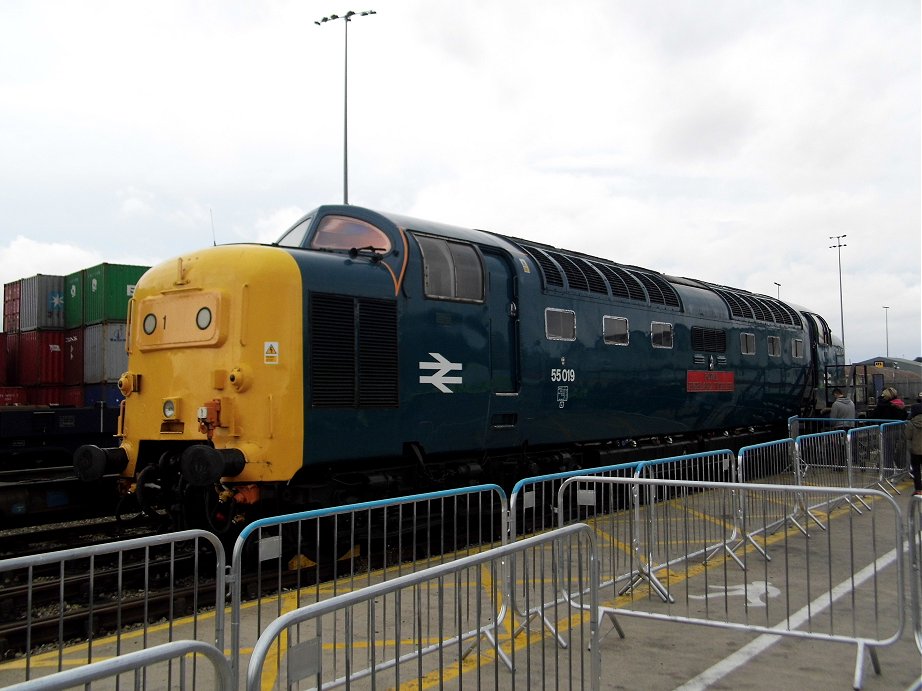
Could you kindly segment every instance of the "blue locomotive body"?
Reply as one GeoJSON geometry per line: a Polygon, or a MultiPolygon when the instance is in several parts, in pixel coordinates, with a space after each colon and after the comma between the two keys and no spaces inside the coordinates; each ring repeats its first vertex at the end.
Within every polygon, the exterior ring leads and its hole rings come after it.
{"type": "Polygon", "coordinates": [[[294,239],[303,248],[290,250],[301,268],[305,302],[305,419],[305,465],[361,458],[400,458],[411,444],[427,457],[564,447],[664,437],[675,439],[728,432],[740,428],[778,426],[813,405],[823,354],[835,350],[824,322],[817,320],[820,338],[811,337],[806,315],[776,299],[627,266],[491,233],[448,226],[346,206],[326,206],[313,211],[281,240],[282,247],[294,239]],[[386,235],[391,249],[386,252],[368,248],[309,248],[330,217],[347,226],[350,218],[372,225],[386,235]],[[362,315],[369,302],[392,306],[393,318],[383,330],[364,329],[362,315]],[[329,302],[351,302],[341,331],[329,331],[329,302]],[[378,387],[390,393],[362,404],[363,390],[378,387]],[[339,377],[319,376],[339,366],[344,349],[351,351],[339,377]]]}
{"type": "Polygon", "coordinates": [[[844,355],[822,317],[766,296],[647,270],[490,232],[460,228],[344,205],[320,207],[304,217],[271,246],[239,245],[211,248],[153,267],[138,284],[130,312],[128,370],[118,382],[125,400],[119,423],[119,448],[82,447],[75,455],[76,473],[88,481],[115,472],[151,516],[178,506],[195,515],[206,505],[208,526],[233,502],[235,515],[249,506],[273,511],[483,479],[505,482],[542,470],[607,464],[632,453],[677,453],[742,444],[782,430],[787,419],[825,402],[825,366],[842,363],[844,355]]]}

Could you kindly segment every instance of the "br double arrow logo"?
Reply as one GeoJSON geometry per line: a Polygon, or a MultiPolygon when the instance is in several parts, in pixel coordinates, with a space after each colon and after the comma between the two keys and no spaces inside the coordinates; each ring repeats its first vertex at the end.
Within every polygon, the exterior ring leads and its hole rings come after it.
{"type": "Polygon", "coordinates": [[[419,362],[419,367],[420,371],[435,370],[434,374],[426,375],[421,374],[418,381],[422,384],[431,384],[444,393],[454,393],[446,384],[463,384],[462,376],[448,376],[448,372],[458,371],[462,371],[462,364],[450,362],[439,353],[428,353],[435,361],[423,362],[419,362]]]}

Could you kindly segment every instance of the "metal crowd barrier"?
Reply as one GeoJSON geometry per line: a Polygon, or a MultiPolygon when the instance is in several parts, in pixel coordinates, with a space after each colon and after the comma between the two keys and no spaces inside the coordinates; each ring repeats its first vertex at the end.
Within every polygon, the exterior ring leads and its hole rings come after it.
{"type": "MultiPolygon", "coordinates": [[[[712,515],[721,517],[718,523],[708,526],[694,522],[685,525],[692,530],[680,535],[673,532],[670,524],[650,520],[657,504],[670,505],[671,490],[655,485],[647,485],[647,490],[641,494],[640,485],[633,485],[631,490],[633,519],[631,540],[634,564],[628,583],[618,593],[623,594],[645,581],[665,600],[671,596],[655,574],[654,565],[660,564],[668,567],[672,543],[677,539],[681,540],[689,551],[686,556],[706,556],[726,547],[728,540],[735,540],[738,535],[736,519],[738,501],[736,496],[720,496],[723,506],[710,508],[712,515]],[[714,526],[724,530],[719,536],[712,530],[714,526]]],[[[736,454],[728,450],[714,451],[646,462],[641,465],[637,476],[649,479],[669,478],[681,481],[686,480],[721,482],[731,481],[735,474],[736,454]]],[[[607,558],[603,566],[603,573],[614,581],[617,567],[607,568],[607,558]]],[[[614,523],[609,520],[609,527],[614,529],[614,523]]],[[[742,564],[730,551],[730,556],[742,564]]]]}
{"type": "MultiPolygon", "coordinates": [[[[577,477],[566,480],[560,488],[560,504],[566,502],[566,494],[615,485],[642,498],[660,496],[662,501],[644,504],[642,540],[667,532],[672,538],[658,542],[657,564],[649,567],[653,577],[646,587],[612,591],[600,609],[600,615],[645,617],[654,620],[712,626],[752,634],[766,634],[858,645],[854,686],[859,689],[864,670],[865,651],[869,652],[876,672],[880,670],[876,649],[896,642],[902,634],[905,610],[902,563],[903,528],[899,508],[888,493],[874,489],[864,489],[644,479],[577,477]],[[804,540],[791,530],[778,531],[765,539],[765,547],[775,558],[751,561],[752,548],[737,556],[732,552],[736,538],[729,528],[727,512],[741,495],[748,497],[739,519],[745,534],[771,535],[779,516],[794,515],[802,503],[831,506],[859,499],[874,506],[874,517],[866,518],[847,508],[828,514],[823,539],[804,540]],[[722,543],[724,559],[699,559],[705,546],[722,543]],[[748,514],[748,506],[779,504],[779,509],[748,514]],[[733,568],[740,559],[746,568],[733,568]],[[874,587],[860,587],[869,580],[874,587]]],[[[607,516],[584,521],[596,530],[597,560],[604,562],[603,551],[626,546],[614,545],[607,516]]],[[[645,544],[639,545],[641,555],[652,550],[645,544]]]]}
{"type": "MultiPolygon", "coordinates": [[[[234,546],[229,579],[231,591],[231,649],[237,651],[251,646],[265,626],[284,612],[396,577],[424,566],[443,562],[506,542],[507,500],[504,491],[495,484],[470,487],[303,512],[258,520],[244,528],[234,546]],[[241,625],[245,609],[255,609],[255,624],[241,625]],[[244,595],[254,603],[245,605],[244,595]]],[[[234,679],[239,678],[240,659],[232,656],[234,679]]]]}
{"type": "MultiPolygon", "coordinates": [[[[910,501],[908,522],[909,538],[910,568],[909,572],[913,621],[915,640],[918,650],[922,655],[922,496],[912,496],[910,501]]],[[[919,682],[922,683],[922,675],[919,682]]]]}
{"type": "Polygon", "coordinates": [[[212,534],[201,530],[191,530],[9,559],[0,562],[0,576],[4,585],[0,599],[6,622],[16,627],[6,634],[6,646],[24,655],[23,665],[0,665],[2,683],[12,683],[12,675],[28,681],[43,673],[60,672],[67,667],[91,664],[101,657],[120,656],[135,650],[182,638],[202,638],[223,652],[224,622],[225,555],[220,541],[212,534]],[[55,642],[36,651],[36,638],[51,632],[55,642]],[[77,651],[65,650],[74,639],[87,641],[77,651]],[[180,635],[175,620],[187,617],[180,635]],[[123,629],[123,622],[141,622],[129,630],[123,629]],[[222,604],[211,612],[203,613],[202,608],[222,604]],[[165,617],[166,625],[151,623],[165,617]]]}
{"type": "MultiPolygon", "coordinates": [[[[565,506],[558,504],[558,489],[563,481],[571,477],[589,475],[603,477],[635,477],[642,462],[638,461],[628,463],[535,476],[518,481],[511,492],[509,504],[509,540],[514,541],[523,535],[545,532],[556,528],[560,514],[577,518],[586,510],[581,508],[580,501],[576,500],[565,506]]],[[[512,555],[507,566],[507,580],[514,580],[525,585],[518,590],[519,597],[507,597],[511,607],[521,620],[517,632],[528,625],[532,619],[541,618],[546,629],[551,632],[560,647],[566,647],[566,641],[558,631],[556,622],[542,616],[547,604],[529,588],[536,585],[519,578],[521,566],[512,555]]],[[[616,512],[628,506],[630,501],[626,496],[619,496],[610,491],[607,495],[583,499],[584,503],[588,503],[595,507],[597,500],[599,510],[616,512]]],[[[614,617],[612,621],[623,639],[623,631],[614,617]]],[[[566,602],[566,596],[562,593],[559,604],[566,602]]]]}
{"type": "MultiPolygon", "coordinates": [[[[290,611],[268,625],[255,644],[247,672],[247,689],[290,688],[303,681],[318,689],[335,688],[370,679],[373,688],[398,688],[405,684],[449,686],[460,688],[507,688],[538,683],[551,687],[599,689],[602,664],[595,612],[598,605],[598,572],[593,566],[593,531],[586,525],[576,524],[404,575],[290,611]],[[542,584],[540,601],[549,603],[543,616],[567,622],[565,651],[548,642],[541,625],[514,632],[514,622],[502,622],[504,562],[514,558],[523,567],[519,578],[532,584],[542,584]],[[569,606],[556,603],[556,590],[560,588],[575,594],[576,602],[589,616],[573,617],[569,606]],[[507,667],[495,664],[503,657],[507,667]]],[[[517,578],[511,582],[513,598],[524,583],[517,578]]]]}
{"type": "Polygon", "coordinates": [[[88,686],[94,682],[115,678],[117,684],[121,675],[130,674],[130,687],[137,689],[146,688],[146,679],[157,680],[153,685],[171,689],[184,689],[211,688],[221,691],[232,691],[235,687],[231,675],[230,665],[224,654],[212,645],[201,641],[191,640],[182,640],[162,644],[82,666],[6,687],[7,691],[61,691],[78,686],[88,686]],[[189,656],[203,656],[211,663],[212,671],[210,675],[193,661],[191,665],[186,661],[189,656]],[[169,663],[166,670],[156,666],[165,662],[169,663]],[[178,667],[178,672],[174,670],[174,661],[178,667]]]}
{"type": "Polygon", "coordinates": [[[894,483],[909,473],[909,447],[902,433],[907,423],[902,421],[884,423],[880,425],[880,444],[881,454],[880,477],[880,487],[884,490],[899,493],[894,483]]]}
{"type": "Polygon", "coordinates": [[[789,435],[792,439],[803,435],[838,430],[846,430],[871,426],[876,427],[891,420],[856,418],[847,419],[837,418],[807,418],[793,417],[788,419],[789,435]]]}

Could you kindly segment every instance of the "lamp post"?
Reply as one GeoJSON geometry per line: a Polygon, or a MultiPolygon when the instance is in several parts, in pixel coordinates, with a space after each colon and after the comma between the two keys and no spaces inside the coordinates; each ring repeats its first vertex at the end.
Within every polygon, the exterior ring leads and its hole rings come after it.
{"type": "Polygon", "coordinates": [[[343,203],[348,205],[348,26],[354,16],[365,16],[377,14],[374,10],[363,11],[357,13],[351,10],[342,15],[332,14],[314,22],[319,26],[327,22],[342,19],[345,27],[344,38],[344,122],[343,145],[343,203]]]}
{"type": "Polygon", "coordinates": [[[775,283],[773,284],[777,286],[777,296],[780,301],[780,292],[781,284],[777,282],[773,282],[775,283]]]}
{"type": "Polygon", "coordinates": [[[839,289],[840,297],[840,321],[842,342],[843,346],[845,345],[844,324],[844,310],[843,303],[842,280],[841,248],[848,246],[840,241],[848,235],[843,234],[838,236],[829,236],[829,240],[836,239],[836,245],[832,245],[828,246],[838,250],[839,289]]]}
{"type": "Polygon", "coordinates": [[[888,318],[888,314],[889,306],[882,306],[885,311],[885,323],[886,345],[886,357],[890,358],[889,357],[889,337],[888,318]]]}

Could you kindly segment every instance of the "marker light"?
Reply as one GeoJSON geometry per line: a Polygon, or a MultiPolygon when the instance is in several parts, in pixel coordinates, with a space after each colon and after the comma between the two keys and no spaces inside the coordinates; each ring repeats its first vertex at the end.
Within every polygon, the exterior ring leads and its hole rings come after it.
{"type": "Polygon", "coordinates": [[[198,312],[196,316],[196,324],[200,330],[205,330],[211,325],[212,319],[212,313],[210,309],[206,307],[202,307],[198,312]]]}
{"type": "Polygon", "coordinates": [[[166,399],[163,404],[163,408],[162,409],[164,418],[171,419],[176,416],[176,407],[174,401],[171,399],[166,399]]]}
{"type": "Polygon", "coordinates": [[[143,323],[143,329],[146,335],[151,335],[156,328],[157,323],[157,319],[155,315],[150,313],[145,316],[143,323]]]}

